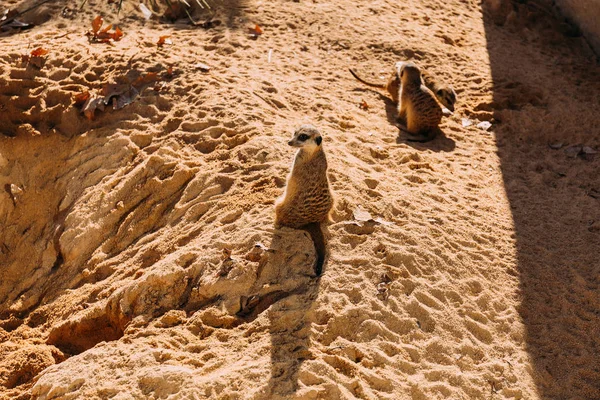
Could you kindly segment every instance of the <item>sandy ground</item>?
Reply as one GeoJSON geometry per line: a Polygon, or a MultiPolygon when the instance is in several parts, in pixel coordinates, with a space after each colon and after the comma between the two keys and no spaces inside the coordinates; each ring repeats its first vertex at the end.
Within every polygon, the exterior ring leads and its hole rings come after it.
{"type": "Polygon", "coordinates": [[[0,249],[0,399],[600,399],[600,155],[600,70],[589,47],[541,1],[525,3],[421,0],[417,2],[233,1],[213,3],[214,12],[191,11],[199,22],[220,20],[217,26],[191,27],[185,18],[171,24],[145,19],[129,0],[119,15],[108,2],[90,0],[80,13],[75,2],[52,1],[35,11],[39,27],[0,39],[0,249]],[[310,276],[315,254],[309,237],[301,231],[273,228],[273,203],[282,192],[294,152],[286,143],[294,127],[311,122],[322,131],[336,203],[327,231],[329,256],[321,279],[310,276]],[[407,142],[394,123],[394,107],[383,93],[365,88],[346,71],[351,66],[371,80],[384,80],[393,62],[412,59],[435,76],[454,85],[459,97],[455,114],[443,119],[441,136],[426,144],[407,142]],[[166,78],[155,91],[151,86],[133,103],[119,110],[106,109],[89,121],[72,102],[74,94],[100,91],[106,83],[132,82],[150,72],[166,78]],[[109,23],[117,22],[126,35],[114,44],[90,43],[85,33],[98,13],[109,23]],[[20,58],[40,46],[49,51],[43,68],[24,65],[20,58]],[[256,295],[261,306],[245,318],[236,315],[256,295]],[[264,32],[256,39],[248,33],[257,23],[264,32]],[[166,34],[173,43],[158,47],[157,40],[166,34]],[[368,211],[373,220],[358,221],[368,211]]]}

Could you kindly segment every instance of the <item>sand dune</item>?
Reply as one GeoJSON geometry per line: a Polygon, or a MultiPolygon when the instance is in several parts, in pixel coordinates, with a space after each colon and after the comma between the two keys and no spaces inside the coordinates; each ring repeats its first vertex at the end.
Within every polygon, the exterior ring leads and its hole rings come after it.
{"type": "Polygon", "coordinates": [[[135,2],[126,2],[117,16],[116,4],[90,0],[80,12],[74,4],[52,1],[34,11],[39,27],[0,38],[0,247],[0,399],[600,399],[600,195],[599,160],[600,70],[586,41],[568,33],[562,20],[544,3],[472,2],[424,0],[417,2],[215,1],[211,12],[194,7],[191,15],[199,21],[221,22],[192,28],[185,17],[172,23],[144,19],[135,2]],[[313,278],[314,246],[305,232],[273,226],[273,202],[282,193],[294,151],[286,143],[295,127],[310,122],[322,130],[336,202],[326,233],[329,253],[323,277],[313,278]],[[394,107],[384,94],[361,85],[346,70],[351,66],[370,79],[384,81],[392,63],[409,58],[437,77],[453,84],[459,98],[454,115],[443,118],[440,135],[429,143],[409,143],[394,124],[394,107]],[[168,74],[163,83],[142,92],[136,101],[116,111],[108,107],[89,121],[72,102],[76,93],[101,91],[105,84],[131,82],[147,73],[168,74]],[[114,44],[90,43],[84,34],[98,13],[109,23],[117,22],[126,35],[114,44]],[[21,57],[39,46],[49,51],[42,69],[22,64],[21,57]],[[259,24],[264,33],[254,39],[247,30],[259,24]],[[173,43],[158,47],[159,36],[169,35],[173,43]]]}

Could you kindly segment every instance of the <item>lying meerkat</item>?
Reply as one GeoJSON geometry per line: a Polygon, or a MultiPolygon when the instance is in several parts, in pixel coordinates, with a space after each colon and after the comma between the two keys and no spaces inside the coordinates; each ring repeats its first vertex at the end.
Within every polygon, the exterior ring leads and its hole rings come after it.
{"type": "Polygon", "coordinates": [[[399,93],[398,110],[398,118],[405,121],[409,140],[418,141],[425,141],[433,139],[443,114],[440,105],[431,90],[422,83],[421,73],[419,68],[412,62],[397,63],[399,77],[401,85],[399,93]]]}
{"type": "MultiPolygon", "coordinates": [[[[421,72],[422,81],[434,94],[440,103],[451,112],[454,112],[457,95],[452,86],[439,81],[434,78],[423,70],[421,72]]],[[[398,98],[400,85],[400,80],[398,74],[399,65],[405,62],[397,62],[386,83],[375,83],[364,80],[353,70],[349,69],[350,73],[360,82],[369,86],[387,90],[395,104],[398,102],[398,98]]]]}
{"type": "Polygon", "coordinates": [[[294,132],[292,139],[287,143],[291,146],[299,148],[295,156],[283,195],[277,201],[275,207],[275,225],[301,229],[308,231],[314,243],[317,254],[317,260],[315,266],[315,272],[317,276],[321,274],[325,256],[325,242],[320,224],[328,219],[330,211],[333,205],[333,199],[329,186],[327,175],[327,161],[322,146],[322,137],[319,131],[313,125],[303,125],[294,132]]]}

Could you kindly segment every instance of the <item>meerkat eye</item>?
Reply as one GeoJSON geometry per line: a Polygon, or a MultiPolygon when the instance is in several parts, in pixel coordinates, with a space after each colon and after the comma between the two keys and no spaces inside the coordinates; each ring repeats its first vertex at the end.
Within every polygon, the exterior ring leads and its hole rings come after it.
{"type": "Polygon", "coordinates": [[[441,89],[440,88],[437,92],[438,97],[439,96],[442,96],[443,94],[443,90],[441,89]]]}
{"type": "Polygon", "coordinates": [[[302,134],[298,136],[298,140],[301,141],[305,141],[310,138],[309,137],[309,136],[305,134],[302,134]]]}

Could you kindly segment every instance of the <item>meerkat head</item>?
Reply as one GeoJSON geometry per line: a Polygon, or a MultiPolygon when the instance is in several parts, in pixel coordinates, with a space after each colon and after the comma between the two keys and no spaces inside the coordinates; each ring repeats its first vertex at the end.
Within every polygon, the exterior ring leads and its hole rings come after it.
{"type": "Polygon", "coordinates": [[[302,149],[307,151],[312,152],[320,148],[322,141],[322,137],[320,133],[317,128],[312,125],[307,124],[299,127],[293,134],[292,139],[287,143],[293,147],[298,147],[302,149]]]}
{"type": "Polygon", "coordinates": [[[413,83],[421,85],[421,75],[420,70],[414,63],[410,62],[400,62],[396,64],[399,71],[398,72],[400,79],[403,84],[408,83],[413,83]]]}
{"type": "Polygon", "coordinates": [[[451,85],[445,85],[437,88],[435,95],[440,101],[443,105],[451,111],[454,112],[456,100],[456,93],[451,85]]]}

